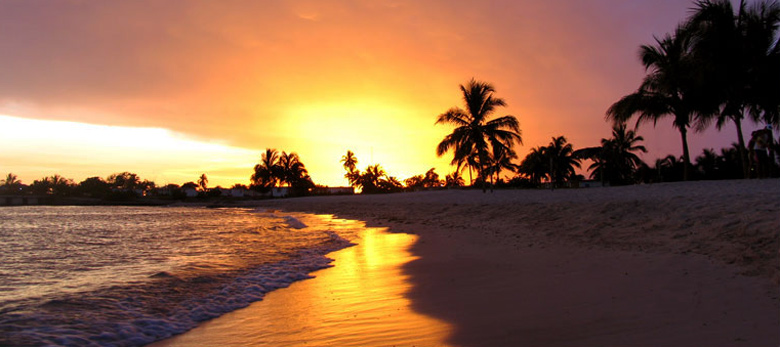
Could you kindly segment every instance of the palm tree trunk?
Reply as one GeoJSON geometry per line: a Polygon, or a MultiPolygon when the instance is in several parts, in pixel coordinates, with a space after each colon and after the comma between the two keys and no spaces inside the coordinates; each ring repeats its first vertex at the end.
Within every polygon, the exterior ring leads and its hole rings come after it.
{"type": "Polygon", "coordinates": [[[689,180],[690,162],[690,157],[688,144],[687,137],[687,129],[684,127],[679,128],[681,134],[683,149],[683,178],[684,182],[689,180]]]}
{"type": "Polygon", "coordinates": [[[741,124],[741,117],[736,119],[736,116],[733,120],[737,129],[738,141],[739,148],[738,149],[743,170],[743,178],[748,178],[749,168],[747,160],[747,156],[745,148],[745,144],[741,124]]]}
{"type": "Polygon", "coordinates": [[[479,169],[479,174],[478,179],[479,177],[482,181],[482,187],[483,193],[486,193],[487,188],[486,185],[487,180],[485,177],[484,166],[482,162],[480,162],[479,169]]]}

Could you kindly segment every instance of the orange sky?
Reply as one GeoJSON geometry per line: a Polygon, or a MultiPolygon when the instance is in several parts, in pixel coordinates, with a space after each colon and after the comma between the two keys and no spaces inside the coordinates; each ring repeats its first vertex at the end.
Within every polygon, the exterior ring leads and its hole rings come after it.
{"type": "MultiPolygon", "coordinates": [[[[435,167],[442,176],[450,171],[448,158],[436,158],[435,146],[451,128],[433,125],[437,115],[462,102],[458,86],[473,77],[493,83],[509,106],[500,113],[518,116],[525,145],[517,149],[522,158],[531,147],[547,144],[552,136],[565,135],[576,147],[593,146],[610,131],[602,116],[611,103],[637,88],[644,72],[636,57],[639,45],[652,42],[652,36],[665,34],[687,15],[691,2],[677,0],[507,1],[243,1],[35,1],[0,1],[0,147],[0,174],[17,173],[24,183],[55,173],[77,180],[129,170],[160,184],[192,181],[205,172],[214,186],[248,182],[251,169],[266,146],[298,153],[317,184],[346,185],[339,159],[349,148],[357,154],[360,169],[377,162],[400,180],[435,167]],[[43,120],[47,122],[28,122],[18,118],[43,120]]],[[[648,125],[640,129],[650,151],[646,159],[681,153],[679,135],[664,121],[655,129],[648,125]]],[[[692,135],[692,153],[728,145],[736,138],[732,126],[718,132],[692,135]]]]}

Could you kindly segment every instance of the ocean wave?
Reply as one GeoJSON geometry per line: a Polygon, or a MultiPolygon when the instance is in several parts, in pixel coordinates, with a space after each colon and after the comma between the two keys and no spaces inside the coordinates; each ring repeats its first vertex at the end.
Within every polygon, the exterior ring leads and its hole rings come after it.
{"type": "Polygon", "coordinates": [[[140,346],[184,332],[193,328],[199,323],[246,306],[263,298],[265,294],[273,290],[286,287],[296,281],[311,278],[311,272],[331,266],[331,260],[325,254],[352,245],[349,241],[339,237],[334,233],[328,241],[314,248],[301,250],[291,258],[276,263],[263,265],[240,273],[205,275],[184,279],[166,272],[162,272],[152,275],[149,282],[131,286],[116,286],[94,292],[69,294],[32,307],[22,304],[4,313],[0,320],[0,346],[140,346]]]}
{"type": "Polygon", "coordinates": [[[350,231],[328,221],[309,215],[278,215],[274,212],[262,215],[230,210],[169,209],[160,214],[140,214],[134,209],[97,209],[103,212],[86,221],[81,217],[92,213],[93,208],[61,209],[77,218],[62,217],[59,209],[41,207],[49,217],[42,222],[37,214],[5,216],[29,223],[38,223],[36,231],[11,229],[5,235],[8,242],[28,242],[18,247],[20,253],[6,252],[4,265],[10,265],[8,286],[2,286],[0,305],[0,346],[140,346],[190,330],[200,323],[259,301],[269,292],[311,277],[311,272],[331,266],[327,253],[353,245],[342,235],[350,235],[350,231]],[[67,242],[75,248],[66,250],[44,243],[52,233],[62,240],[89,240],[94,230],[104,227],[122,243],[109,248],[95,248],[84,243],[67,242]],[[62,218],[75,220],[79,229],[65,233],[56,228],[62,218]],[[54,268],[42,267],[38,258],[51,258],[54,268]],[[139,221],[133,219],[138,215],[156,217],[139,221]],[[29,252],[30,245],[37,247],[36,252],[29,252]],[[14,254],[26,254],[23,259],[14,254]],[[107,219],[117,220],[108,224],[107,219]]]}

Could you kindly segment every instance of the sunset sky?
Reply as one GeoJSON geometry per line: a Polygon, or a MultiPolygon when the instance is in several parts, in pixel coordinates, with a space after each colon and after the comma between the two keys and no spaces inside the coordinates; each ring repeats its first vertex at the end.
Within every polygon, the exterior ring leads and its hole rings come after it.
{"type": "MultiPolygon", "coordinates": [[[[25,183],[56,173],[75,180],[129,170],[160,184],[194,181],[204,172],[212,185],[246,184],[264,148],[298,152],[316,184],[347,185],[339,159],[349,149],[357,154],[360,169],[379,162],[390,175],[403,179],[435,167],[441,176],[451,172],[450,157],[436,158],[435,146],[452,128],[434,124],[437,115],[462,102],[458,86],[473,78],[492,83],[508,104],[498,115],[511,114],[520,120],[524,145],[517,148],[521,158],[534,146],[546,145],[553,136],[565,135],[576,148],[598,145],[601,138],[610,136],[610,125],[603,120],[609,105],[636,89],[645,73],[637,58],[638,47],[670,31],[688,15],[691,2],[682,0],[424,1],[256,1],[46,1],[0,0],[0,174],[15,173],[25,183]]],[[[639,128],[649,152],[644,160],[681,152],[679,135],[667,121],[639,128]]],[[[694,157],[704,148],[721,149],[737,139],[731,124],[719,133],[714,129],[690,137],[694,157]]],[[[760,126],[747,123],[746,134],[760,126]]]]}

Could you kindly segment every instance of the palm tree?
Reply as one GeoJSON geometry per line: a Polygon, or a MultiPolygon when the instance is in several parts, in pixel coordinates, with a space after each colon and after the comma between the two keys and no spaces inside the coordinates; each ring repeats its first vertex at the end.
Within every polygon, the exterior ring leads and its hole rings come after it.
{"type": "Polygon", "coordinates": [[[254,186],[261,188],[270,188],[276,186],[279,175],[279,155],[277,150],[269,148],[261,155],[261,160],[259,164],[255,165],[253,175],[251,176],[251,180],[254,186]]]}
{"type": "Polygon", "coordinates": [[[0,191],[7,193],[17,193],[21,190],[22,182],[18,180],[18,176],[12,173],[8,173],[4,180],[0,180],[0,184],[2,184],[2,188],[0,191]]]}
{"type": "Polygon", "coordinates": [[[552,142],[543,150],[544,156],[549,161],[550,167],[549,174],[550,182],[554,185],[560,186],[565,181],[569,181],[576,176],[575,169],[580,167],[579,159],[573,156],[573,149],[571,144],[569,144],[564,136],[560,136],[552,138],[552,142]]]}
{"type": "Polygon", "coordinates": [[[780,5],[775,1],[765,1],[748,8],[745,15],[746,37],[755,59],[751,81],[753,86],[750,102],[750,114],[754,121],[762,121],[780,128],[780,43],[777,36],[780,25],[780,5]]]}
{"type": "Polygon", "coordinates": [[[547,160],[545,148],[540,146],[532,149],[526,156],[518,167],[518,171],[527,177],[533,185],[537,186],[541,185],[542,179],[546,176],[549,171],[549,160],[547,160]]]}
{"type": "Polygon", "coordinates": [[[699,174],[701,178],[706,180],[721,179],[720,170],[722,158],[718,156],[716,152],[712,149],[704,149],[701,155],[695,159],[697,169],[699,174]]]}
{"type": "Polygon", "coordinates": [[[1,180],[2,184],[6,186],[11,186],[16,185],[22,183],[18,180],[18,176],[12,173],[8,173],[5,180],[1,180]]]}
{"type": "Polygon", "coordinates": [[[201,191],[206,192],[207,189],[208,179],[205,173],[199,177],[199,178],[197,182],[198,186],[200,187],[201,191]]]}
{"type": "Polygon", "coordinates": [[[364,174],[360,177],[359,181],[359,185],[364,193],[375,193],[379,192],[380,181],[382,177],[386,176],[386,172],[383,170],[379,164],[367,167],[364,174]]]}
{"type": "Polygon", "coordinates": [[[461,164],[466,161],[471,166],[472,162],[467,159],[475,156],[478,163],[478,174],[484,180],[490,157],[496,147],[513,148],[515,142],[522,144],[519,123],[515,117],[510,115],[489,119],[498,107],[506,106],[506,102],[500,98],[494,97],[495,89],[491,84],[472,79],[465,85],[460,85],[466,107],[466,110],[455,107],[438,116],[436,124],[451,124],[456,127],[452,133],[446,136],[437,147],[437,155],[440,156],[452,149],[454,153],[451,165],[461,164]]]}
{"type": "Polygon", "coordinates": [[[446,176],[445,181],[445,186],[449,188],[450,187],[462,187],[465,183],[463,179],[460,174],[460,170],[456,170],[446,176]]]}
{"type": "Polygon", "coordinates": [[[681,25],[673,35],[667,35],[661,39],[656,39],[656,46],[643,45],[640,50],[640,58],[648,73],[637,91],[624,97],[609,108],[607,112],[607,119],[617,122],[625,122],[638,114],[637,125],[644,122],[651,122],[655,125],[661,118],[672,117],[673,126],[680,132],[682,141],[684,166],[684,179],[688,179],[688,169],[690,162],[687,134],[692,123],[698,116],[714,112],[713,106],[704,102],[706,91],[699,85],[701,81],[697,75],[700,71],[691,53],[691,34],[681,25]]]}
{"type": "Polygon", "coordinates": [[[514,164],[513,160],[517,158],[517,153],[511,148],[502,146],[498,147],[494,147],[492,156],[493,160],[488,170],[490,174],[495,175],[495,182],[498,183],[500,182],[500,173],[504,170],[508,170],[512,172],[516,172],[518,168],[518,165],[514,164]]]}
{"type": "Polygon", "coordinates": [[[286,183],[291,186],[298,182],[300,182],[303,178],[308,177],[308,172],[304,165],[297,154],[292,152],[288,154],[283,151],[279,159],[278,166],[279,167],[277,175],[278,180],[286,183]]]}
{"type": "Polygon", "coordinates": [[[676,156],[672,155],[668,155],[667,157],[657,159],[655,165],[659,179],[664,182],[668,182],[679,181],[683,179],[684,173],[684,168],[685,164],[681,157],[679,160],[676,156]]]}
{"type": "Polygon", "coordinates": [[[720,112],[699,119],[698,128],[705,128],[714,118],[719,131],[729,120],[735,124],[744,176],[747,177],[748,165],[742,128],[742,120],[746,111],[750,109],[754,119],[758,119],[762,109],[767,120],[777,113],[778,97],[780,93],[777,60],[772,61],[772,56],[778,49],[775,38],[778,24],[780,20],[780,7],[775,3],[765,3],[748,9],[742,0],[736,15],[730,1],[726,0],[696,1],[696,10],[689,21],[687,30],[695,37],[693,52],[706,72],[700,75],[707,81],[702,85],[707,87],[708,93],[720,107],[720,112]]]}
{"type": "Polygon", "coordinates": [[[601,140],[601,146],[597,147],[590,147],[579,149],[573,153],[573,156],[579,159],[590,159],[595,162],[587,168],[591,171],[591,178],[599,177],[603,183],[609,182],[612,185],[617,185],[631,183],[636,180],[634,178],[636,170],[642,166],[643,162],[634,152],[647,152],[645,147],[636,143],[643,141],[643,136],[638,136],[635,130],[627,130],[626,123],[613,124],[612,134],[612,138],[601,140]]]}
{"type": "Polygon", "coordinates": [[[344,156],[342,156],[341,162],[343,163],[343,167],[349,172],[347,173],[355,171],[358,161],[354,153],[350,150],[348,150],[344,156]]]}

